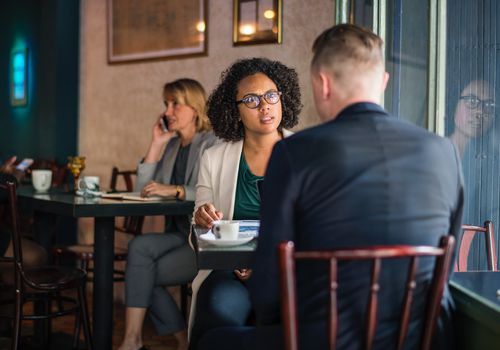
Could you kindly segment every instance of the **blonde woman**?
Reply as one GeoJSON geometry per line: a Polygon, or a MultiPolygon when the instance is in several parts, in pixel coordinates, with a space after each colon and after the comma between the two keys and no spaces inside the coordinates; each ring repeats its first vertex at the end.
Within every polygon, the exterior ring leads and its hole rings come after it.
{"type": "MultiPolygon", "coordinates": [[[[142,327],[147,310],[159,335],[173,334],[178,342],[178,350],[187,349],[186,322],[171,295],[166,291],[165,286],[183,284],[191,281],[195,276],[197,271],[195,255],[187,243],[189,228],[189,218],[185,216],[170,216],[166,222],[165,234],[144,234],[133,239],[129,244],[129,249],[126,272],[126,318],[125,335],[119,350],[131,350],[144,349],[142,341],[142,327]]],[[[163,95],[166,111],[153,125],[151,142],[145,157],[138,166],[138,174],[136,188],[144,196],[162,196],[186,200],[194,200],[200,157],[204,150],[214,144],[216,139],[212,132],[205,110],[206,97],[204,89],[197,81],[190,79],[181,79],[168,83],[164,87],[163,95]]]]}

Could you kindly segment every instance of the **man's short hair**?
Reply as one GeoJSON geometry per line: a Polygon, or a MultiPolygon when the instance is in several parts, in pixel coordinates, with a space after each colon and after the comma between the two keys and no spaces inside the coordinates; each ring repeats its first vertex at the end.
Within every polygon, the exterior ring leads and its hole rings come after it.
{"type": "Polygon", "coordinates": [[[345,77],[352,77],[352,74],[365,74],[379,69],[383,69],[383,41],[380,37],[369,30],[352,24],[341,24],[332,27],[323,32],[315,41],[312,48],[314,56],[312,62],[311,67],[316,70],[320,68],[324,68],[331,72],[336,79],[341,80],[345,77]]]}

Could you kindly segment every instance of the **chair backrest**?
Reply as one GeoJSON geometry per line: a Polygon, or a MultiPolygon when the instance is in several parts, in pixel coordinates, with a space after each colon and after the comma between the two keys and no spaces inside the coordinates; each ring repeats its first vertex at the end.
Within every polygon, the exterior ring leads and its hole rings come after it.
{"type": "Polygon", "coordinates": [[[448,278],[448,274],[452,256],[454,241],[453,236],[445,236],[441,238],[440,247],[420,246],[379,246],[341,250],[319,251],[295,251],[293,242],[283,242],[278,246],[281,293],[281,309],[285,350],[298,350],[298,325],[296,279],[295,266],[296,260],[321,260],[329,264],[329,310],[328,337],[329,349],[335,349],[338,326],[337,303],[337,289],[342,287],[337,279],[337,261],[356,260],[371,260],[372,262],[369,298],[367,308],[365,349],[371,349],[375,335],[377,319],[379,280],[381,269],[381,259],[408,257],[410,262],[405,288],[406,288],[402,308],[398,338],[398,349],[402,349],[407,334],[410,317],[410,312],[416,286],[417,261],[418,257],[432,256],[437,257],[431,284],[428,293],[425,320],[421,341],[421,349],[429,349],[440,308],[443,291],[448,278]]]}
{"type": "MultiPolygon", "coordinates": [[[[124,170],[120,171],[117,167],[112,167],[112,174],[110,184],[110,192],[117,192],[117,188],[118,178],[122,175],[126,188],[126,192],[132,192],[134,188],[133,181],[133,176],[136,176],[137,174],[136,170],[124,170]]],[[[144,216],[128,216],[124,218],[123,227],[118,227],[121,231],[135,235],[139,235],[142,233],[142,229],[144,221],[144,216]]]]}
{"type": "Polygon", "coordinates": [[[133,190],[133,182],[132,177],[136,175],[137,174],[136,170],[124,170],[120,171],[117,167],[113,167],[112,172],[110,184],[110,191],[115,192],[117,191],[117,185],[119,176],[122,176],[125,183],[127,193],[128,192],[132,192],[133,190]]]}
{"type": "Polygon", "coordinates": [[[16,184],[9,181],[5,183],[0,183],[0,190],[3,190],[7,192],[7,197],[11,231],[11,237],[13,249],[13,259],[6,259],[3,261],[13,261],[15,268],[15,284],[16,290],[23,290],[23,286],[21,276],[23,274],[22,257],[22,250],[19,221],[19,215],[17,201],[16,184]]]}
{"type": "Polygon", "coordinates": [[[476,234],[484,234],[485,238],[485,242],[487,259],[488,270],[493,271],[498,271],[496,247],[495,243],[493,222],[489,221],[485,221],[483,226],[462,225],[462,230],[463,232],[461,240],[458,246],[458,254],[455,265],[455,271],[463,272],[468,271],[468,258],[472,242],[476,234]]]}

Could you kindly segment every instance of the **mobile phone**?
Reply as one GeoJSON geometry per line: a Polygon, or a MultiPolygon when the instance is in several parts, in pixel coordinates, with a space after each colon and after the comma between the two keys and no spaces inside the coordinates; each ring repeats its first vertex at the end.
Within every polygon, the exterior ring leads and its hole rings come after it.
{"type": "Polygon", "coordinates": [[[26,158],[22,160],[16,167],[17,170],[25,172],[23,171],[25,171],[33,164],[34,160],[30,158],[26,158]]]}
{"type": "Polygon", "coordinates": [[[166,116],[162,116],[162,128],[164,132],[168,132],[168,120],[166,116]]]}

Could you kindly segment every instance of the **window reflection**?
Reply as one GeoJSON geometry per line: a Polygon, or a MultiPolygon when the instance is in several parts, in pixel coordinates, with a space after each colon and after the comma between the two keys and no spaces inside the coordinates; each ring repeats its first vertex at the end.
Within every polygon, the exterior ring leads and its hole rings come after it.
{"type": "MultiPolygon", "coordinates": [[[[445,123],[446,133],[456,146],[462,161],[466,194],[463,223],[481,226],[485,220],[492,220],[496,228],[496,239],[498,251],[498,227],[500,227],[500,164],[499,160],[500,140],[500,130],[497,103],[499,96],[498,86],[500,77],[500,54],[498,50],[500,43],[500,27],[497,23],[500,16],[500,2],[493,0],[458,0],[448,3],[447,12],[446,108],[447,116],[445,123]]],[[[469,269],[486,269],[486,256],[483,237],[478,237],[473,244],[469,261],[469,269]]]]}

